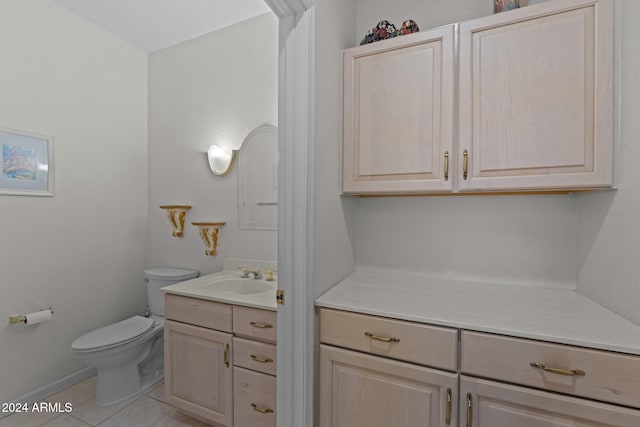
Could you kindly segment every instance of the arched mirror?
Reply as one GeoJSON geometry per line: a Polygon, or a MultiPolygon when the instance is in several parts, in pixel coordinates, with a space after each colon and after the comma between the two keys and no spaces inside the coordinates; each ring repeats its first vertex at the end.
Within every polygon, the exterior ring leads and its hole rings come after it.
{"type": "Polygon", "coordinates": [[[251,132],[244,140],[239,156],[238,164],[239,170],[239,229],[252,229],[273,230],[277,229],[278,157],[278,148],[277,127],[270,125],[262,125],[251,132]]]}

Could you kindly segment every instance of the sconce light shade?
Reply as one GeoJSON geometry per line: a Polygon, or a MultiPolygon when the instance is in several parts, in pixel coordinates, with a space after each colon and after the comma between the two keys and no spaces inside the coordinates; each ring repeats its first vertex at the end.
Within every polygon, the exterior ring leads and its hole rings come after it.
{"type": "Polygon", "coordinates": [[[216,145],[211,145],[207,154],[210,167],[212,171],[215,175],[222,176],[228,175],[232,170],[236,160],[238,150],[225,151],[216,145]]]}

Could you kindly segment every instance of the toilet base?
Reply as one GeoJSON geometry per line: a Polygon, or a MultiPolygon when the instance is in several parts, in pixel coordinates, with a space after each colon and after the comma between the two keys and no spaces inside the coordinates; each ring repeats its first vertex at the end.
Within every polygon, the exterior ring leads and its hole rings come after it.
{"type": "MultiPolygon", "coordinates": [[[[141,381],[133,381],[134,386],[127,384],[126,386],[129,391],[125,396],[122,397],[123,383],[118,383],[118,392],[116,396],[113,392],[114,387],[111,383],[117,376],[109,376],[110,374],[105,372],[102,376],[102,379],[98,373],[96,388],[96,406],[101,407],[107,407],[126,402],[134,399],[142,395],[154,386],[163,381],[165,375],[160,370],[142,378],[141,381]]],[[[135,379],[138,380],[139,375],[136,374],[135,379]]]]}

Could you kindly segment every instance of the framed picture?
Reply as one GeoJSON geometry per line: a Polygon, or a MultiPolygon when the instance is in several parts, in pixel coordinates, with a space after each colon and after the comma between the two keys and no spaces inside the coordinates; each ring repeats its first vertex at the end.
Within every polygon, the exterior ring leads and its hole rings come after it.
{"type": "Polygon", "coordinates": [[[54,138],[34,133],[0,127],[0,194],[9,195],[53,196],[54,180],[53,148],[54,138]]]}

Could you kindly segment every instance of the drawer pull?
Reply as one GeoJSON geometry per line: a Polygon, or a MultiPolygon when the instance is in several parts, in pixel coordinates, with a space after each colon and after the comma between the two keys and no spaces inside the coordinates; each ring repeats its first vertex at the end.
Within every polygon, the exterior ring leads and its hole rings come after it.
{"type": "Polygon", "coordinates": [[[224,352],[224,363],[227,368],[229,367],[229,344],[226,344],[224,352]]]}
{"type": "Polygon", "coordinates": [[[447,397],[446,413],[445,418],[446,425],[450,425],[451,421],[452,407],[452,392],[450,388],[448,388],[446,397],[447,397]]]}
{"type": "Polygon", "coordinates": [[[274,413],[273,409],[261,407],[254,403],[251,403],[251,405],[254,411],[264,414],[274,413]]]}
{"type": "Polygon", "coordinates": [[[250,356],[252,360],[253,360],[260,363],[272,363],[274,359],[270,358],[265,358],[255,355],[251,354],[250,356]]]}
{"type": "Polygon", "coordinates": [[[570,370],[548,367],[541,363],[537,362],[531,362],[530,365],[535,368],[544,370],[545,372],[549,372],[555,374],[567,376],[584,376],[586,375],[585,371],[580,370],[576,369],[570,370]]]}
{"type": "Polygon", "coordinates": [[[472,427],[472,397],[471,393],[467,393],[467,414],[466,427],[472,427]]]}
{"type": "Polygon", "coordinates": [[[399,342],[400,340],[399,338],[391,337],[384,337],[375,335],[369,332],[365,332],[364,335],[374,340],[391,343],[389,342],[399,342]]]}
{"type": "Polygon", "coordinates": [[[264,329],[268,329],[273,328],[273,325],[269,324],[253,322],[253,321],[249,323],[252,327],[264,329]]]}

